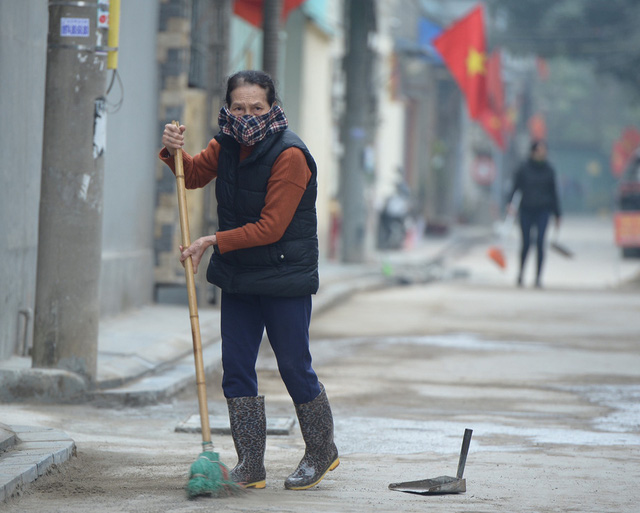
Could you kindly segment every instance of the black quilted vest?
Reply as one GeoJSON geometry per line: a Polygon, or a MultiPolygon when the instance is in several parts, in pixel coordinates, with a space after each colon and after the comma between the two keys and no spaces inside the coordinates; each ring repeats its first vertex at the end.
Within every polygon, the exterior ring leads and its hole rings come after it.
{"type": "Polygon", "coordinates": [[[312,175],[292,220],[281,239],[270,245],[237,250],[220,254],[215,247],[207,272],[207,279],[227,293],[290,297],[302,296],[316,293],[319,286],[316,202],[317,190],[317,170],[315,162],[305,145],[297,135],[288,129],[267,137],[256,145],[250,156],[239,162],[240,145],[231,137],[221,133],[215,137],[221,147],[218,164],[218,176],[216,182],[216,196],[218,204],[219,231],[226,231],[259,221],[265,202],[267,185],[275,159],[287,148],[296,147],[303,151],[312,175]]]}

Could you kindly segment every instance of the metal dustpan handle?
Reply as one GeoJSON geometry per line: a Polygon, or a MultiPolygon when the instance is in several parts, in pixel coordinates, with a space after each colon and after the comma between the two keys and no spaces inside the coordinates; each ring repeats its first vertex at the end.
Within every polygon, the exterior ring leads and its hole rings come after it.
{"type": "Polygon", "coordinates": [[[457,472],[457,479],[462,479],[470,444],[472,433],[473,431],[470,429],[465,429],[461,450],[459,462],[457,472]]]}

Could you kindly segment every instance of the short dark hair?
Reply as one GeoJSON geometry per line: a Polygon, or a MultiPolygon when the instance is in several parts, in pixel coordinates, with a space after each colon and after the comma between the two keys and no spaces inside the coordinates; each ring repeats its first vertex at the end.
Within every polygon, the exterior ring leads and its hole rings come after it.
{"type": "Polygon", "coordinates": [[[245,84],[257,85],[266,91],[267,100],[270,106],[279,100],[277,96],[274,81],[268,73],[258,70],[243,70],[231,75],[227,80],[227,89],[225,99],[227,106],[231,106],[231,93],[237,88],[245,84]]]}
{"type": "Polygon", "coordinates": [[[546,147],[547,145],[545,140],[539,139],[541,140],[535,140],[531,142],[530,149],[530,155],[533,155],[541,145],[545,146],[546,147]]]}

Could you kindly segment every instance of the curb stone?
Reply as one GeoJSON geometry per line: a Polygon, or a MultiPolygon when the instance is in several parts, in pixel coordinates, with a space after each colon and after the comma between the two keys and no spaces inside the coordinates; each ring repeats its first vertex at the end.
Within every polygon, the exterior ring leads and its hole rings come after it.
{"type": "Polygon", "coordinates": [[[0,502],[5,502],[22,487],[27,485],[46,473],[52,466],[60,464],[68,460],[75,455],[76,449],[75,442],[65,433],[55,429],[32,426],[12,426],[0,425],[0,435],[5,434],[4,439],[13,438],[14,443],[5,445],[6,449],[0,455],[0,502]],[[5,433],[10,433],[8,438],[5,433]]]}

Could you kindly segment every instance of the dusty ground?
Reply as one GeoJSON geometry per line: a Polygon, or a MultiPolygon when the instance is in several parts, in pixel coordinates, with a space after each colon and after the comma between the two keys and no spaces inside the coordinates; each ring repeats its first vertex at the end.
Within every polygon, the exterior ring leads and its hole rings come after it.
{"type": "MultiPolygon", "coordinates": [[[[113,512],[250,511],[279,512],[418,512],[427,511],[486,512],[637,512],[636,486],[640,476],[640,295],[636,289],[621,291],[519,290],[514,288],[450,282],[363,294],[313,320],[314,365],[326,386],[334,410],[341,465],[316,488],[305,492],[284,491],[282,483],[304,450],[297,428],[291,436],[269,437],[266,460],[268,472],[267,489],[224,500],[185,500],[185,476],[199,449],[199,436],[173,432],[177,423],[196,411],[195,394],[188,393],[171,403],[139,409],[98,409],[88,405],[50,406],[28,405],[0,405],[0,417],[15,424],[35,422],[65,430],[78,444],[78,456],[35,482],[23,495],[12,499],[2,509],[11,513],[108,511],[113,512]],[[466,494],[426,497],[389,491],[388,483],[455,474],[462,435],[466,427],[474,430],[466,471],[466,494]]],[[[267,396],[268,415],[293,415],[293,410],[267,351],[261,359],[261,392],[267,396]]],[[[225,462],[234,464],[235,456],[230,436],[217,436],[213,439],[225,462]]],[[[226,412],[216,377],[210,380],[212,412],[226,412]]]]}

